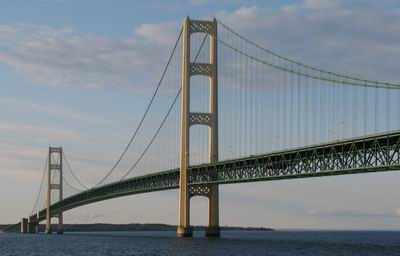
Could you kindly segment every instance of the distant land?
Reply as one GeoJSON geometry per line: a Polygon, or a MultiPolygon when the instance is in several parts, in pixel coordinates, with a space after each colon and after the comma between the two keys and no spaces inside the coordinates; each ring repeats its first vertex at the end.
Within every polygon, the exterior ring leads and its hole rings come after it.
{"type": "MultiPolygon", "coordinates": [[[[90,232],[121,231],[176,231],[177,227],[176,225],[160,224],[141,224],[137,223],[125,224],[115,224],[97,223],[92,224],[64,224],[64,232],[90,232]]],[[[220,230],[229,231],[275,231],[271,228],[257,227],[237,227],[223,226],[220,230]]],[[[200,231],[205,230],[206,226],[193,226],[193,230],[200,231]]],[[[5,224],[0,226],[0,231],[2,231],[15,224],[5,224]]],[[[40,232],[44,232],[44,225],[39,225],[40,232]]]]}

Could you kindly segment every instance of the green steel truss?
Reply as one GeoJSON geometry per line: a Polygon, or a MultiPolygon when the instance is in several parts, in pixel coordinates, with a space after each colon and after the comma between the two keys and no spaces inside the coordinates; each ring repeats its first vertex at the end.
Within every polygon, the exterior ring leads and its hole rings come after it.
{"type": "MultiPolygon", "coordinates": [[[[383,171],[400,170],[400,131],[368,136],[299,148],[287,150],[215,163],[189,167],[189,184],[195,186],[214,183],[226,184],[263,181],[337,175],[383,171]]],[[[60,212],[95,202],[130,195],[179,188],[179,169],[174,169],[166,171],[137,177],[105,185],[82,192],[51,205],[51,214],[55,215],[60,212]]],[[[32,215],[29,219],[31,223],[36,223],[46,219],[46,213],[43,209],[38,215],[32,215]]]]}

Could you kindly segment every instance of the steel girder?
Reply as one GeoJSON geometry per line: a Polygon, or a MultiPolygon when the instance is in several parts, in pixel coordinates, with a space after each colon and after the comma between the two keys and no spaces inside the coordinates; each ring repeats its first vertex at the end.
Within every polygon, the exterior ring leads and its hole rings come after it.
{"type": "MultiPolygon", "coordinates": [[[[90,189],[86,191],[76,194],[56,203],[52,204],[50,208],[52,215],[57,215],[60,211],[64,211],[84,205],[99,201],[135,194],[144,193],[163,190],[174,189],[178,188],[179,184],[179,172],[178,168],[173,170],[147,175],[137,177],[113,183],[90,189]]],[[[39,211],[39,219],[34,215],[30,217],[32,221],[40,222],[46,218],[45,210],[39,211]]]]}
{"type": "MultiPolygon", "coordinates": [[[[370,172],[400,170],[400,131],[363,137],[283,151],[215,163],[189,167],[189,184],[195,186],[215,183],[219,184],[238,183],[285,179],[301,178],[370,172]]],[[[97,187],[77,194],[51,205],[51,214],[55,215],[62,211],[64,211],[94,202],[130,195],[179,188],[179,168],[166,171],[133,178],[97,187]]],[[[46,218],[45,210],[41,210],[38,215],[29,216],[32,222],[40,222],[46,218]]]]}
{"type": "Polygon", "coordinates": [[[396,170],[400,170],[400,131],[384,134],[341,141],[274,153],[229,161],[220,162],[214,165],[207,165],[192,167],[189,179],[189,184],[195,184],[216,183],[220,184],[250,182],[281,179],[286,179],[321,176],[338,175],[357,173],[383,171],[396,170]]]}

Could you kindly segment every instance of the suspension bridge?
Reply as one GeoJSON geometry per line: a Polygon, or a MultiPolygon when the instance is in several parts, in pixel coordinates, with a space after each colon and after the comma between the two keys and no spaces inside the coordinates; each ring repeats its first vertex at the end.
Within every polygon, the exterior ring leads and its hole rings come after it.
{"type": "Polygon", "coordinates": [[[209,199],[209,221],[205,236],[220,237],[219,218],[219,185],[326,176],[400,170],[400,84],[360,78],[334,72],[302,63],[279,54],[260,45],[216,19],[210,21],[192,20],[187,17],[149,102],[130,140],[115,163],[95,185],[87,186],[77,177],[61,147],[50,147],[44,167],[42,180],[35,204],[29,216],[11,228],[22,233],[39,233],[39,223],[46,220],[46,233],[53,233],[52,218],[58,218],[57,233],[63,233],[63,212],[95,202],[136,194],[175,189],[179,189],[179,220],[177,234],[181,237],[193,236],[190,221],[190,199],[195,196],[203,196],[209,199]]]}

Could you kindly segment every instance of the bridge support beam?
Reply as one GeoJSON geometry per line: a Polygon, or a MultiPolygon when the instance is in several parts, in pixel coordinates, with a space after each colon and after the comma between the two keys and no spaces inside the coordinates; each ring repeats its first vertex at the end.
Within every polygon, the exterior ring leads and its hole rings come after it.
{"type": "MultiPolygon", "coordinates": [[[[192,237],[193,232],[190,223],[190,198],[194,195],[192,191],[198,191],[199,187],[194,189],[189,184],[188,176],[190,140],[190,125],[205,125],[209,126],[209,159],[211,163],[218,162],[218,89],[217,36],[217,23],[215,18],[211,21],[201,21],[191,20],[187,16],[184,21],[183,30],[183,48],[182,71],[182,84],[181,139],[180,160],[179,203],[179,223],[177,233],[178,237],[192,237]],[[209,94],[210,100],[209,113],[190,113],[190,77],[195,75],[204,75],[209,77],[209,94]],[[210,39],[210,56],[209,63],[190,63],[190,38],[191,34],[196,32],[206,33],[210,39]]],[[[219,196],[218,185],[202,186],[199,191],[207,191],[207,195],[200,195],[209,197],[209,224],[206,232],[206,236],[213,237],[220,237],[219,220],[219,196]]]]}
{"type": "MultiPolygon", "coordinates": [[[[29,218],[28,216],[27,232],[28,233],[34,234],[38,234],[39,232],[39,225],[33,218],[33,216],[30,216],[29,218]]],[[[38,217],[38,215],[37,213],[35,217],[38,217]]]]}
{"type": "Polygon", "coordinates": [[[189,98],[190,94],[189,90],[190,78],[189,72],[190,58],[190,21],[188,17],[186,17],[183,27],[183,40],[182,79],[182,101],[181,124],[181,132],[180,139],[181,143],[180,156],[180,160],[179,203],[179,224],[177,230],[177,235],[180,237],[192,237],[192,229],[190,225],[190,200],[188,188],[188,180],[189,150],[189,109],[190,103],[189,98]]]}
{"type": "Polygon", "coordinates": [[[59,195],[60,202],[63,198],[63,172],[62,163],[63,155],[61,147],[49,147],[48,166],[48,181],[47,198],[46,221],[46,226],[45,230],[46,234],[52,234],[51,223],[51,217],[58,217],[58,227],[57,234],[63,234],[63,213],[61,212],[54,216],[51,215],[51,190],[57,190],[59,195]],[[54,183],[54,177],[58,177],[58,182],[54,183]],[[58,174],[58,176],[55,175],[58,174]]]}
{"type": "Polygon", "coordinates": [[[27,226],[27,233],[33,234],[37,234],[39,233],[38,230],[38,225],[37,223],[33,223],[29,222],[27,226]]]}
{"type": "Polygon", "coordinates": [[[20,233],[25,234],[28,232],[28,219],[26,218],[22,218],[21,223],[20,229],[20,233]]]}
{"type": "MultiPolygon", "coordinates": [[[[212,34],[210,37],[210,63],[213,67],[214,72],[210,79],[210,104],[209,108],[212,115],[212,119],[210,128],[209,143],[209,159],[210,163],[214,163],[218,162],[218,143],[218,76],[218,68],[217,39],[217,23],[215,17],[212,22],[212,34]]],[[[209,224],[206,233],[207,237],[220,237],[219,216],[219,188],[217,184],[213,184],[215,185],[210,185],[209,206],[209,224]]]]}
{"type": "Polygon", "coordinates": [[[206,237],[220,237],[219,216],[219,189],[218,185],[211,185],[210,191],[209,204],[209,221],[208,226],[205,233],[206,237]]]}

